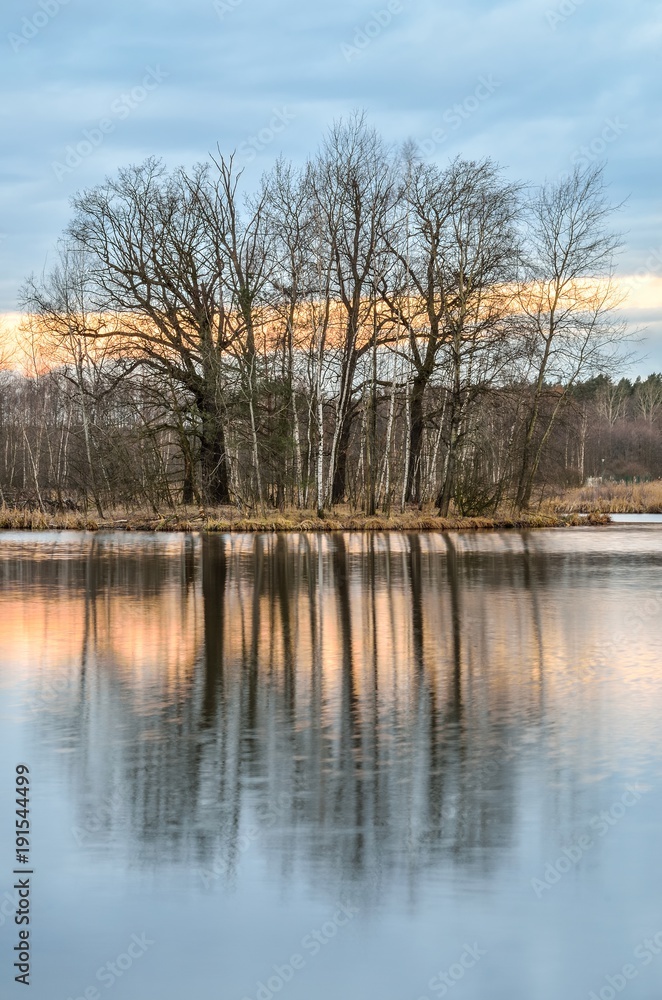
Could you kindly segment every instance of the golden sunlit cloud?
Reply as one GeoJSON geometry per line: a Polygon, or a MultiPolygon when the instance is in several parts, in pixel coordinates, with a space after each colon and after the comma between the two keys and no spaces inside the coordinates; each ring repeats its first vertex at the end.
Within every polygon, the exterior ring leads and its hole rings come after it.
{"type": "MultiPolygon", "coordinates": [[[[662,320],[662,276],[649,274],[618,275],[614,283],[615,294],[618,299],[622,298],[619,309],[630,314],[659,312],[662,320]]],[[[22,333],[21,327],[26,317],[17,312],[0,313],[0,368],[23,367],[26,360],[26,348],[28,340],[22,333]]]]}

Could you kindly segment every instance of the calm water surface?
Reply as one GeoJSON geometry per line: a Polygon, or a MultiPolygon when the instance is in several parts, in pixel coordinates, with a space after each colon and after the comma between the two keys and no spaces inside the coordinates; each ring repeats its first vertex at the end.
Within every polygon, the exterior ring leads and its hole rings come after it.
{"type": "MultiPolygon", "coordinates": [[[[34,843],[32,1000],[111,997],[115,1000],[420,1000],[449,995],[458,1000],[553,1000],[615,995],[628,965],[627,1000],[651,1000],[661,993],[662,918],[662,528],[652,525],[452,536],[426,535],[154,536],[49,534],[0,536],[1,898],[12,901],[14,766],[23,760],[32,768],[34,843]]],[[[1,996],[24,996],[11,968],[15,934],[10,901],[0,913],[1,996]]]]}
{"type": "Polygon", "coordinates": [[[662,514],[612,514],[611,517],[612,522],[618,524],[618,523],[625,524],[629,523],[633,524],[654,523],[662,523],[662,514]]]}

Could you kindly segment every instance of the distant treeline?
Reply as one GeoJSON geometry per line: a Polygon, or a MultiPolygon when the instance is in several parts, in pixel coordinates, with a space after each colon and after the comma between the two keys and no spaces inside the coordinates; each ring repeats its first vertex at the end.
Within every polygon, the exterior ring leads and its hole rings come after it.
{"type": "Polygon", "coordinates": [[[487,513],[506,503],[525,510],[551,488],[597,475],[652,477],[662,473],[660,437],[661,378],[616,383],[626,330],[615,318],[614,261],[620,245],[599,169],[582,170],[535,190],[506,181],[494,163],[454,160],[444,168],[420,162],[413,148],[389,149],[359,114],[332,127],[318,152],[301,170],[279,160],[256,191],[245,197],[235,157],[219,155],[191,170],[167,170],[155,159],[121,171],[101,186],[78,194],[56,267],[24,286],[25,344],[34,371],[23,375],[4,373],[0,395],[0,501],[32,498],[37,504],[150,505],[291,505],[323,510],[344,501],[370,513],[432,502],[442,512],[487,513]]]}

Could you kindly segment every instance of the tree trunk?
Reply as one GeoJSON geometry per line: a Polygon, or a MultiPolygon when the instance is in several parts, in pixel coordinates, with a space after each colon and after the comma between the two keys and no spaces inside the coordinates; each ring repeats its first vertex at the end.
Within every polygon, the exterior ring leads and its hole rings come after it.
{"type": "Polygon", "coordinates": [[[336,463],[333,481],[331,502],[337,504],[342,502],[346,495],[347,473],[347,463],[352,420],[353,415],[345,414],[342,426],[337,443],[336,463]]]}
{"type": "Polygon", "coordinates": [[[457,462],[457,447],[460,434],[460,417],[456,410],[451,419],[449,444],[446,457],[445,470],[442,485],[437,501],[440,517],[448,517],[450,506],[455,484],[455,473],[457,462]]]}
{"type": "Polygon", "coordinates": [[[201,434],[201,456],[202,490],[204,501],[211,505],[226,505],[231,502],[230,493],[228,459],[226,449],[224,429],[222,423],[221,416],[215,407],[202,405],[201,410],[202,421],[201,434]]]}
{"type": "Polygon", "coordinates": [[[417,377],[413,382],[411,398],[409,441],[409,454],[408,459],[406,500],[411,503],[420,503],[421,497],[421,457],[424,425],[423,404],[426,380],[417,377]]]}
{"type": "Polygon", "coordinates": [[[187,439],[182,439],[182,452],[184,464],[184,473],[182,491],[182,503],[186,506],[191,505],[195,502],[194,468],[191,453],[190,445],[187,439]]]}
{"type": "Polygon", "coordinates": [[[537,425],[539,402],[536,394],[532,412],[527,422],[523,446],[522,457],[516,500],[516,506],[519,511],[526,510],[530,503],[533,485],[533,478],[535,473],[532,469],[532,449],[535,430],[537,425]]]}

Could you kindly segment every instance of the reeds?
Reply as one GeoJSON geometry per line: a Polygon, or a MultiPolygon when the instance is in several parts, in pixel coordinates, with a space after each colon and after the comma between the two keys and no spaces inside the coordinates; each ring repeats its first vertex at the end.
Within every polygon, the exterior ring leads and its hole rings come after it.
{"type": "Polygon", "coordinates": [[[210,532],[282,532],[293,531],[314,532],[345,531],[398,532],[409,531],[424,532],[428,531],[493,530],[508,528],[543,528],[562,527],[568,522],[558,515],[540,514],[489,518],[481,517],[455,517],[443,518],[428,514],[405,513],[390,517],[355,514],[343,514],[327,518],[319,518],[309,515],[300,518],[297,513],[291,516],[244,518],[239,520],[225,520],[208,519],[204,524],[203,530],[210,532]]]}
{"type": "Polygon", "coordinates": [[[662,479],[650,482],[633,484],[619,483],[605,483],[568,490],[560,496],[551,500],[546,506],[551,512],[560,514],[591,513],[601,513],[605,514],[616,513],[662,513],[662,479]]]}
{"type": "Polygon", "coordinates": [[[95,531],[99,529],[99,522],[85,513],[61,513],[53,514],[35,510],[13,508],[2,506],[0,510],[0,529],[9,530],[27,530],[31,531],[64,530],[95,531]]]}
{"type": "Polygon", "coordinates": [[[337,531],[375,532],[490,531],[508,529],[534,529],[609,523],[609,517],[602,511],[591,511],[589,517],[580,517],[578,512],[564,513],[548,504],[544,511],[522,514],[507,513],[491,517],[438,517],[434,513],[412,510],[390,516],[370,516],[347,509],[337,510],[327,516],[317,517],[313,511],[298,510],[246,516],[231,508],[198,512],[193,517],[190,509],[156,515],[148,512],[122,512],[122,517],[94,518],[84,513],[46,513],[34,510],[0,507],[0,529],[33,531],[62,530],[92,531],[109,530],[136,532],[197,532],[220,533],[326,532],[337,531]]]}

